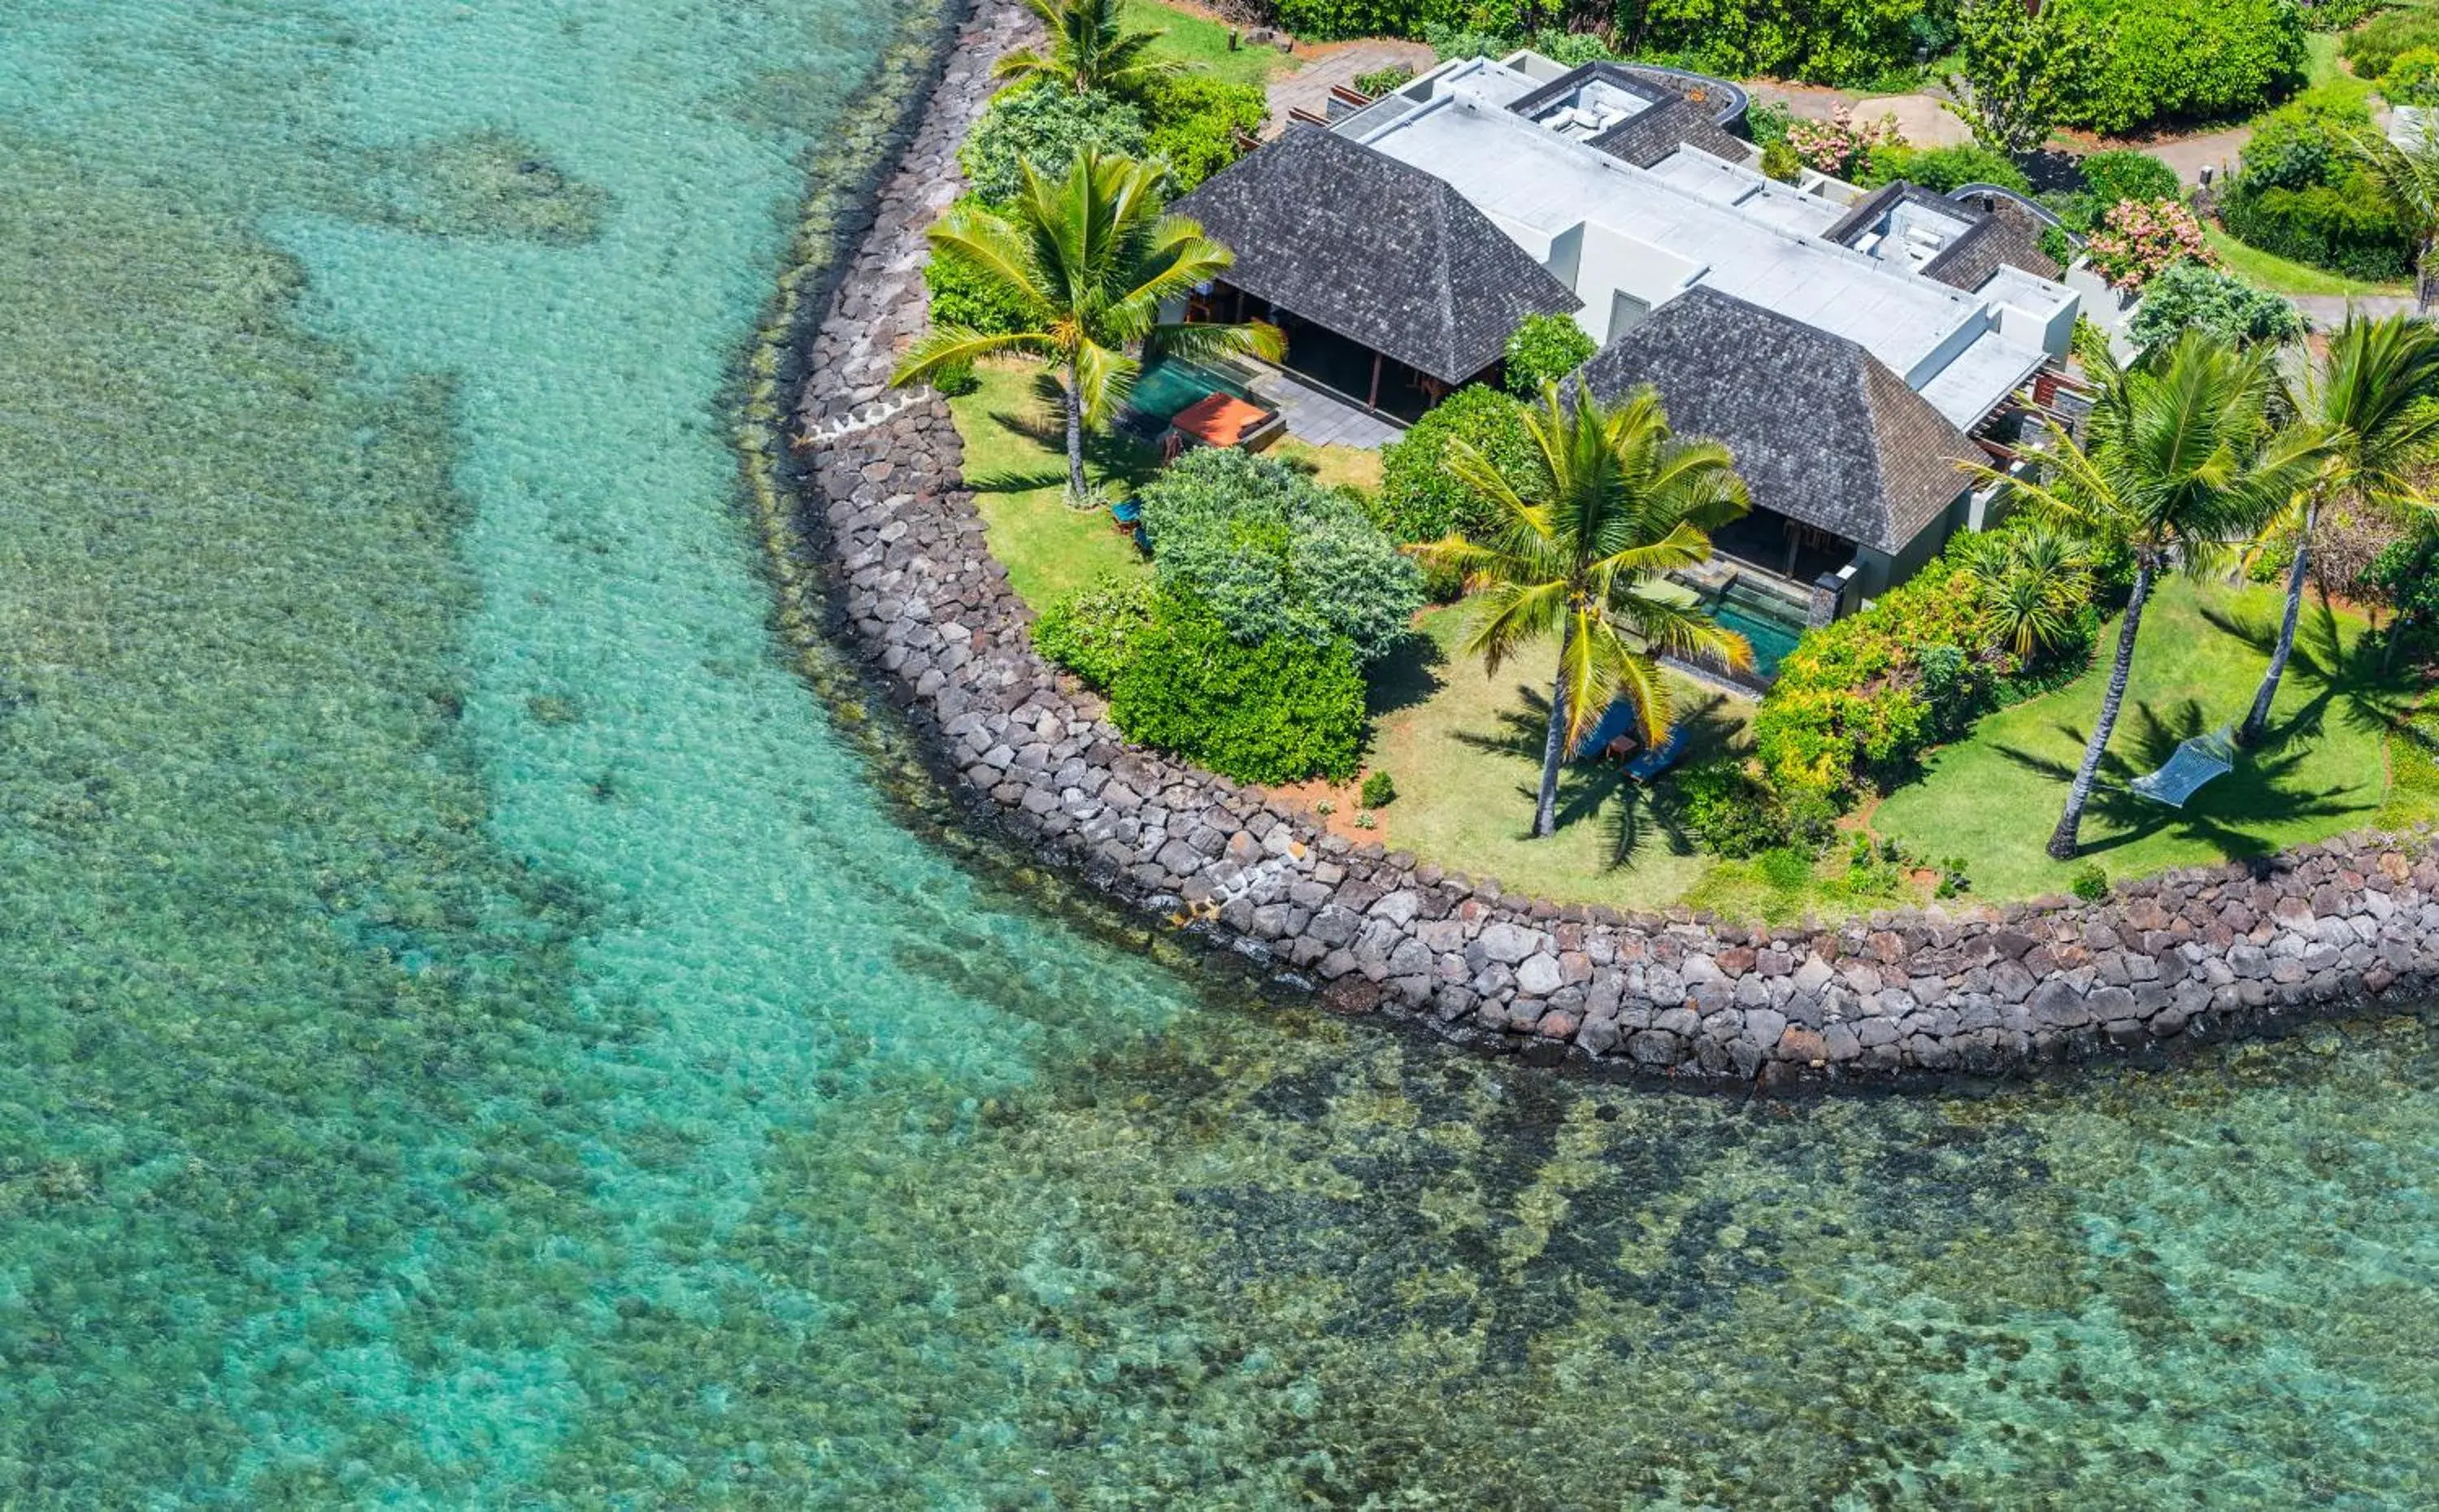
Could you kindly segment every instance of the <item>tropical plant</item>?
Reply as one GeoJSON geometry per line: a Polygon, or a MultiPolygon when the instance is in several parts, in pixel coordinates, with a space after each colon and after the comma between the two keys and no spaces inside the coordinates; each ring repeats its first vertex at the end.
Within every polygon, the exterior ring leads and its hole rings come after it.
{"type": "Polygon", "coordinates": [[[2239,346],[2282,345],[2302,340],[2305,333],[2305,320],[2288,299],[2252,286],[2222,269],[2189,259],[2174,263],[2148,282],[2127,334],[2139,349],[2172,340],[2187,329],[2199,329],[2239,346]]]}
{"type": "Polygon", "coordinates": [[[2145,606],[2158,575],[2173,570],[2200,571],[2216,566],[2292,494],[2314,464],[2317,440],[2297,431],[2275,432],[2268,410],[2277,385],[2267,348],[2245,351],[2193,331],[2122,369],[2105,363],[2094,372],[2102,387],[2082,442],[2055,420],[2048,421],[2042,482],[2015,479],[1985,466],[1971,469],[1986,482],[2011,484],[2019,499],[2048,523],[2131,554],[2135,570],[2102,703],[2047,849],[2056,860],[2073,859],[2082,820],[2128,685],[2145,606]]]}
{"type": "Polygon", "coordinates": [[[1027,165],[1046,177],[1057,179],[1080,151],[1091,151],[1109,156],[1143,157],[1148,154],[1148,133],[1141,112],[1132,103],[1101,94],[1077,94],[1058,87],[1018,87],[1001,91],[976,122],[958,152],[959,166],[973,195],[995,207],[1013,200],[1023,187],[1023,168],[1027,165]]]}
{"type": "Polygon", "coordinates": [[[2280,631],[2262,683],[2238,735],[2239,743],[2252,744],[2266,733],[2274,698],[2291,653],[2319,517],[2335,500],[2345,499],[2376,508],[2420,496],[2415,473],[2439,447],[2439,328],[2400,314],[2372,320],[2351,313],[2289,399],[2298,422],[2318,436],[2317,466],[2278,516],[2277,527],[2291,534],[2293,550],[2280,631]]]}
{"type": "Polygon", "coordinates": [[[2425,131],[2415,135],[2410,146],[2398,146],[2374,129],[2362,129],[2347,139],[2367,186],[2412,238],[2417,312],[2428,315],[2433,303],[2434,285],[2439,285],[2439,269],[2432,268],[2433,247],[2439,247],[2439,132],[2425,131]]]}
{"type": "Polygon", "coordinates": [[[1166,169],[1169,193],[1184,194],[1241,156],[1240,142],[1257,134],[1269,116],[1267,94],[1257,86],[1190,74],[1156,81],[1141,93],[1142,109],[1148,125],[1146,153],[1162,161],[1166,169]]]}
{"type": "Polygon", "coordinates": [[[2393,104],[2405,104],[2427,107],[2439,104],[2439,49],[2424,46],[2410,49],[2400,54],[2378,80],[2381,96],[2393,104]]]}
{"type": "Polygon", "coordinates": [[[1072,671],[1095,687],[1106,689],[1113,685],[1154,623],[1154,585],[1149,577],[1137,573],[1128,576],[1110,576],[1059,596],[1043,609],[1032,628],[1035,646],[1045,657],[1072,671]]]}
{"type": "Polygon", "coordinates": [[[1163,213],[1158,167],[1087,151],[1078,154],[1061,178],[1046,180],[1028,164],[1022,167],[1023,188],[1005,216],[975,205],[948,216],[929,233],[935,251],[953,255],[1001,283],[1029,311],[1029,329],[1001,333],[937,325],[913,346],[891,380],[899,385],[1003,349],[1028,353],[1052,364],[1064,408],[1070,501],[1088,498],[1081,443],[1086,426],[1101,427],[1122,407],[1144,355],[1166,352],[1187,357],[1255,353],[1275,359],[1285,344],[1273,326],[1163,322],[1160,307],[1225,272],[1232,257],[1189,219],[1163,213]]]}
{"type": "Polygon", "coordinates": [[[1886,144],[1873,149],[1860,168],[1856,181],[1860,187],[1875,187],[1901,180],[1945,194],[1972,184],[1990,184],[2029,195],[2034,187],[2028,176],[2007,155],[1975,143],[1930,149],[1886,144]]]}
{"type": "Polygon", "coordinates": [[[2138,291],[2179,261],[2190,260],[2210,263],[2214,258],[2196,216],[2180,201],[2163,200],[2154,202],[2123,201],[2110,207],[2103,218],[2102,228],[2088,240],[2086,252],[2092,268],[2117,289],[2138,291]]]}
{"type": "Polygon", "coordinates": [[[1555,830],[1557,780],[1561,763],[1617,699],[1630,702],[1646,742],[1657,746],[1670,726],[1671,701],[1656,658],[1665,653],[1741,668],[1753,664],[1749,644],[1660,587],[1666,573],[1699,565],[1712,555],[1707,529],[1743,514],[1750,501],[1724,446],[1673,437],[1658,395],[1647,386],[1612,409],[1583,394],[1569,406],[1552,382],[1523,418],[1546,484],[1528,498],[1492,459],[1461,439],[1447,448],[1450,470],[1491,507],[1497,523],[1482,543],[1455,534],[1415,551],[1427,563],[1461,574],[1479,600],[1463,649],[1483,658],[1491,672],[1526,646],[1558,640],[1558,665],[1551,698],[1533,834],[1544,838],[1555,830]]]}
{"type": "Polygon", "coordinates": [[[1597,345],[1570,314],[1538,313],[1524,317],[1505,344],[1504,382],[1510,392],[1525,397],[1538,393],[1544,382],[1565,379],[1598,351],[1597,345]]]}
{"type": "Polygon", "coordinates": [[[2021,0],[1967,0],[1956,9],[1963,69],[1945,80],[1954,100],[1949,107],[1970,126],[1977,140],[1986,148],[2013,158],[2041,148],[2066,107],[2068,93],[2089,63],[2090,44],[2086,22],[2065,6],[2028,6],[2021,0]]]}
{"type": "Polygon", "coordinates": [[[2089,555],[2081,543],[2059,530],[2038,527],[2006,533],[1996,546],[1975,558],[1974,568],[1984,635],[2022,661],[2074,642],[2079,633],[2078,618],[2092,593],[2092,578],[2089,555]]]}
{"type": "Polygon", "coordinates": [[[1205,605],[1164,591],[1157,596],[1151,624],[1130,639],[1129,654],[1112,681],[1110,717],[1130,738],[1172,752],[1238,781],[1285,784],[1319,774],[1339,780],[1353,775],[1360,755],[1364,716],[1364,685],[1355,649],[1342,641],[1319,646],[1300,635],[1281,634],[1250,646],[1238,640],[1205,605]]]}
{"type": "Polygon", "coordinates": [[[1348,494],[1327,489],[1288,466],[1232,448],[1202,448],[1189,453],[1139,491],[1140,523],[1153,549],[1155,571],[1164,589],[1204,604],[1245,645],[1292,633],[1319,645],[1343,640],[1365,662],[1380,658],[1409,635],[1412,616],[1424,601],[1421,574],[1348,494]]]}
{"type": "Polygon", "coordinates": [[[1165,33],[1158,30],[1130,30],[1125,24],[1122,0],[1024,0],[1048,31],[1048,47],[1020,49],[1002,58],[994,69],[995,76],[1025,80],[1054,81],[1077,94],[1125,94],[1185,67],[1182,62],[1150,56],[1151,47],[1165,33]]]}
{"type": "MultiPolygon", "coordinates": [[[[1451,534],[1473,534],[1487,530],[1495,519],[1487,505],[1451,473],[1446,462],[1451,444],[1462,439],[1508,472],[1518,489],[1529,491],[1538,456],[1524,423],[1524,406],[1495,387],[1475,383],[1456,391],[1382,450],[1382,484],[1371,506],[1375,520],[1400,544],[1427,543],[1451,534]]],[[[1444,575],[1433,576],[1435,596],[1451,596],[1456,590],[1455,580],[1444,575]]]]}

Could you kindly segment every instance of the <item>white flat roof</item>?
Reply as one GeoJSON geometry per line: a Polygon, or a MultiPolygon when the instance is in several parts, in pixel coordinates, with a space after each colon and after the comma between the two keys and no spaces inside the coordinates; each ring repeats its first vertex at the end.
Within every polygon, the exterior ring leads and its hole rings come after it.
{"type": "Polygon", "coordinates": [[[1699,267],[1698,282],[1862,346],[1962,428],[1978,422],[2043,361],[2041,351],[2000,337],[1993,303],[2038,308],[2033,293],[2013,283],[1972,294],[1913,273],[1903,258],[1885,261],[1822,239],[1847,208],[1690,148],[1682,148],[1647,170],[1522,118],[1505,107],[1539,84],[1519,69],[1479,59],[1435,69],[1402,92],[1412,108],[1339,123],[1342,133],[1451,185],[1537,258],[1549,262],[1576,227],[1594,227],[1624,243],[1669,256],[1606,258],[1599,265],[1617,290],[1658,305],[1688,286],[1681,281],[1660,287],[1665,268],[1699,267]]]}

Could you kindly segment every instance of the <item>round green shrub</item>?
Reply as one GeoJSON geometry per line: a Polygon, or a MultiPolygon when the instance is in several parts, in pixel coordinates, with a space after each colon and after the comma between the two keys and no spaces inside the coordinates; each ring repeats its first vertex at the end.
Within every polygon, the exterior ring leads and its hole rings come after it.
{"type": "Polygon", "coordinates": [[[1025,84],[1001,91],[975,123],[958,155],[971,191],[988,203],[1011,200],[1022,188],[1021,163],[1030,162],[1039,174],[1061,174],[1078,151],[1086,148],[1133,157],[1144,157],[1149,149],[1143,117],[1134,105],[1098,93],[1079,94],[1057,85],[1025,84]]]}
{"type": "Polygon", "coordinates": [[[2439,48],[2421,46],[2401,52],[2379,80],[2380,93],[2392,103],[2423,106],[2439,105],[2439,48]]]}
{"type": "Polygon", "coordinates": [[[2418,7],[2390,10],[2375,17],[2344,37],[2341,49],[2359,79],[2383,79],[2395,69],[2400,57],[2419,49],[2439,49],[2439,9],[2418,7]]]}
{"type": "Polygon", "coordinates": [[[1386,770],[1377,769],[1366,774],[1360,791],[1360,800],[1363,807],[1373,809],[1383,807],[1396,800],[1397,792],[1393,778],[1386,770]]]}
{"type": "MultiPolygon", "coordinates": [[[[1448,442],[1460,437],[1469,442],[1523,490],[1540,469],[1539,454],[1524,427],[1522,407],[1511,397],[1486,385],[1471,385],[1451,395],[1384,449],[1382,484],[1371,506],[1373,518],[1395,542],[1411,544],[1435,542],[1453,532],[1480,534],[1490,522],[1489,510],[1477,494],[1451,474],[1445,463],[1448,442]]],[[[1434,578],[1428,587],[1434,598],[1453,596],[1455,583],[1434,578]]]]}
{"type": "Polygon", "coordinates": [[[1187,73],[1158,80],[1145,88],[1139,102],[1148,128],[1146,151],[1166,163],[1169,192],[1184,194],[1236,160],[1239,154],[1238,138],[1257,133],[1269,116],[1266,93],[1257,86],[1222,80],[1203,74],[1187,73]]]}
{"type": "Polygon", "coordinates": [[[1705,851],[1726,859],[1744,859],[1786,841],[1789,828],[1772,792],[1736,760],[1723,757],[1681,768],[1663,790],[1674,821],[1705,851]]]}
{"type": "Polygon", "coordinates": [[[2124,201],[2151,202],[2182,198],[2183,187],[2175,169],[2156,156],[2134,149],[2094,152],[2082,158],[2077,166],[2092,205],[2092,219],[2095,224],[2110,207],[2124,201]]]}
{"type": "Polygon", "coordinates": [[[1365,662],[1379,658],[1405,639],[1424,596],[1421,572],[1347,494],[1323,489],[1295,469],[1231,448],[1202,448],[1188,453],[1138,492],[1140,519],[1163,587],[1204,605],[1244,644],[1298,635],[1312,644],[1345,643],[1365,662]]]}
{"type": "Polygon", "coordinates": [[[1544,382],[1565,379],[1598,351],[1598,346],[1570,314],[1542,313],[1526,316],[1505,345],[1504,382],[1508,391],[1522,396],[1538,396],[1544,382]]]}
{"type": "Polygon", "coordinates": [[[2089,862],[2076,869],[2072,877],[2071,889],[2074,897],[2085,901],[2097,902],[2109,898],[2110,890],[2110,881],[2105,868],[2097,862],[2089,862]]]}
{"type": "Polygon", "coordinates": [[[1142,574],[1108,577],[1060,596],[1041,611],[1032,630],[1036,647],[1046,658],[1070,670],[1096,688],[1109,689],[1129,662],[1155,618],[1155,598],[1152,581],[1142,574]]]}
{"type": "Polygon", "coordinates": [[[1341,781],[1357,770],[1364,719],[1364,687],[1355,650],[1344,641],[1319,645],[1295,634],[1281,634],[1250,646],[1238,641],[1216,614],[1191,600],[1166,594],[1159,596],[1152,624],[1132,641],[1133,649],[1112,684],[1110,714],[1120,729],[1136,741],[1166,750],[1239,781],[1277,785],[1319,775],[1341,781]]]}
{"type": "Polygon", "coordinates": [[[2127,333],[2136,346],[2147,348],[2192,327],[2207,330],[2226,341],[2247,346],[2267,342],[2276,346],[2301,339],[2305,332],[2303,318],[2287,299],[2252,286],[2231,274],[2195,260],[2175,264],[2148,283],[2127,333]]]}

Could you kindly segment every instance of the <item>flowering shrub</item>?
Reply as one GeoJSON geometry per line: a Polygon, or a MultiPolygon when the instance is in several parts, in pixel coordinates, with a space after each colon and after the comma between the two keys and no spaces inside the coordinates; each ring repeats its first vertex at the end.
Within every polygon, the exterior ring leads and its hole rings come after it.
{"type": "Polygon", "coordinates": [[[1906,146],[1893,113],[1860,124],[1854,119],[1851,106],[1841,103],[1828,122],[1798,120],[1789,124],[1787,138],[1804,163],[1818,171],[1849,180],[1859,172],[1875,148],[1906,146]]]}
{"type": "Polygon", "coordinates": [[[2199,223],[2190,208],[2176,200],[2125,201],[2111,206],[2104,218],[2103,227],[2090,238],[2086,251],[2092,266],[2114,288],[2136,292],[2175,263],[2185,260],[2216,263],[2199,223]]]}

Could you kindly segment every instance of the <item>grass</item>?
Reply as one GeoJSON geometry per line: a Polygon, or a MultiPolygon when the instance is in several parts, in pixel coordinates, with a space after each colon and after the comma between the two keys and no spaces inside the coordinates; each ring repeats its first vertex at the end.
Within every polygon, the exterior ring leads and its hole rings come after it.
{"type": "Polygon", "coordinates": [[[2325,295],[2346,297],[2410,295],[2412,287],[2406,281],[2366,282],[2288,258],[2250,246],[2216,226],[2207,224],[2203,231],[2210,246],[2230,272],[2270,292],[2291,295],[2325,295]]]}
{"type": "Polygon", "coordinates": [[[1263,85],[1273,79],[1295,71],[1299,62],[1274,48],[1244,46],[1230,49],[1231,27],[1195,10],[1152,0],[1131,0],[1128,19],[1134,25],[1157,28],[1166,33],[1154,48],[1156,55],[1184,61],[1227,82],[1263,85]]]}
{"type": "MultiPolygon", "coordinates": [[[[1558,900],[1599,902],[1624,908],[1658,908],[1682,899],[1718,864],[1664,824],[1613,761],[1570,766],[1560,778],[1560,830],[1547,841],[1529,838],[1547,707],[1544,659],[1512,661],[1495,678],[1457,650],[1469,612],[1461,605],[1432,610],[1422,616],[1416,651],[1376,682],[1373,767],[1392,773],[1399,796],[1380,815],[1387,843],[1477,878],[1494,875],[1504,887],[1558,900]]],[[[1743,746],[1751,703],[1682,681],[1676,685],[1681,717],[1695,728],[1687,760],[1743,746]]]]}
{"type": "Polygon", "coordinates": [[[1291,465],[1310,469],[1315,481],[1326,487],[1351,487],[1369,491],[1379,489],[1383,473],[1380,451],[1337,445],[1318,445],[1289,437],[1276,442],[1265,454],[1291,465]]]}
{"type": "MultiPolygon", "coordinates": [[[[1109,575],[1148,571],[1144,559],[1130,540],[1116,531],[1105,511],[1071,508],[1065,502],[1065,463],[1057,410],[1038,390],[1040,369],[1031,364],[1006,361],[977,365],[978,388],[950,402],[965,449],[964,477],[975,493],[991,551],[1008,569],[1011,585],[1027,603],[1038,608],[1061,595],[1109,575]]],[[[1157,454],[1126,437],[1087,437],[1087,472],[1095,482],[1131,489],[1157,470],[1157,454]]]]}
{"type": "Polygon", "coordinates": [[[2121,785],[2165,761],[2179,741],[2241,718],[2265,666],[2280,601],[2276,591],[2170,581],[2146,613],[2127,703],[2082,831],[2084,856],[2073,863],[2053,862],[2043,851],[2104,690],[2105,664],[2064,690],[1986,718],[1965,741],[1932,754],[1923,780],[1893,792],[1874,816],[1875,829],[1919,852],[1967,857],[1977,896],[2005,899],[2064,891],[2076,867],[2091,860],[2120,878],[2255,856],[2367,826],[2428,817],[2439,792],[2439,774],[2422,774],[2390,804],[2389,733],[2412,706],[2411,678],[2384,675],[2362,640],[2363,620],[2310,605],[2279,699],[2270,740],[2177,810],[2133,798],[2121,785]]]}

